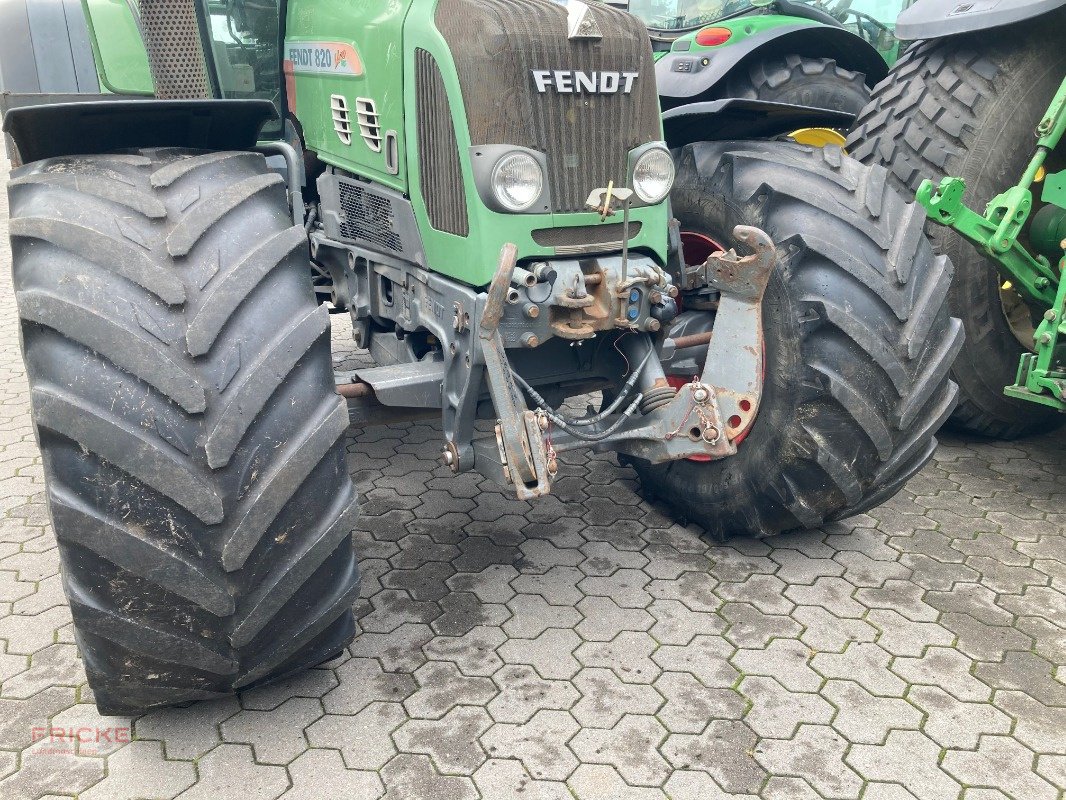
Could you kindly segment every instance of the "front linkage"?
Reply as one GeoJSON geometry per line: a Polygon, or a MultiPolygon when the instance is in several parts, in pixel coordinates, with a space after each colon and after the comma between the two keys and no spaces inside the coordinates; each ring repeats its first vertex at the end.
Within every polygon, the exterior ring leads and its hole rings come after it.
{"type": "MultiPolygon", "coordinates": [[[[372,269],[353,256],[344,271],[348,286],[373,287],[366,298],[352,297],[353,307],[401,311],[409,328],[429,328],[452,356],[446,360],[409,361],[357,371],[338,390],[349,399],[354,418],[361,424],[379,424],[418,416],[417,409],[441,408],[445,438],[441,460],[455,472],[474,469],[500,483],[513,486],[519,500],[547,495],[558,468],[557,453],[588,447],[615,451],[656,463],[694,457],[721,459],[737,453],[736,443],[752,426],[760,404],[763,376],[762,298],[777,262],[774,245],[763,230],[741,226],[733,233],[753,254],[739,257],[735,251],[713,253],[703,264],[683,268],[682,290],[709,290],[719,296],[714,332],[678,342],[660,335],[659,318],[673,318],[678,290],[670,275],[641,257],[567,262],[547,262],[534,273],[516,266],[516,246],[504,245],[490,288],[480,293],[410,266],[392,279],[390,291],[398,293],[386,309],[376,288],[389,268],[379,264],[372,269]],[[617,336],[607,349],[619,352],[628,369],[603,410],[576,419],[550,404],[516,368],[507,355],[524,352],[513,344],[540,337],[533,331],[578,345],[589,342],[584,384],[575,381],[562,396],[573,396],[573,385],[604,389],[612,382],[587,379],[611,372],[600,353],[607,337],[617,336]],[[678,350],[706,345],[706,366],[701,375],[677,389],[668,383],[665,372],[678,350]],[[490,398],[496,425],[492,436],[475,438],[475,420],[489,408],[484,401],[490,398]]],[[[312,240],[325,262],[345,263],[330,253],[328,240],[312,240]]],[[[381,346],[381,332],[370,338],[381,346]]]]}
{"type": "Polygon", "coordinates": [[[1036,129],[1037,149],[1020,182],[992,199],[983,216],[964,205],[965,182],[961,178],[947,177],[937,185],[926,179],[918,189],[917,199],[934,222],[952,228],[996,262],[1003,276],[1043,316],[1034,334],[1034,351],[1022,355],[1015,384],[1005,388],[1006,395],[1042,404],[1066,413],[1066,283],[1063,279],[1066,259],[1066,170],[1047,175],[1044,165],[1048,155],[1057,148],[1066,130],[1066,84],[1064,80],[1036,129]],[[1043,178],[1041,199],[1045,205],[1033,216],[1032,184],[1043,178]],[[1018,239],[1024,232],[1036,256],[1018,239]]]}

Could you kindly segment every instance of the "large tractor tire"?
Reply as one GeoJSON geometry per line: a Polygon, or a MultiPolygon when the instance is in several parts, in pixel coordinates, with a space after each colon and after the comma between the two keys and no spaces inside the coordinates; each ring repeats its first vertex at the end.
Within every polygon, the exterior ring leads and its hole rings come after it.
{"type": "MultiPolygon", "coordinates": [[[[912,44],[885,81],[877,86],[871,104],[861,113],[848,140],[849,153],[865,163],[887,166],[893,186],[912,197],[923,179],[938,181],[946,175],[963,177],[967,185],[966,202],[981,212],[991,198],[1018,181],[1032,154],[1034,130],[1066,71],[1066,14],[1060,13],[992,32],[912,44]]],[[[960,403],[951,425],[987,437],[1010,439],[1050,429],[1064,420],[1050,408],[1006,397],[1002,387],[1014,383],[1021,355],[1032,347],[1032,318],[1019,297],[1007,289],[994,264],[952,230],[929,224],[936,251],[948,255],[957,268],[949,296],[950,311],[963,321],[967,339],[952,372],[960,388],[960,403]]]]}
{"type": "Polygon", "coordinates": [[[745,533],[763,535],[816,526],[866,510],[889,498],[928,461],[936,447],[935,433],[954,408],[957,388],[948,380],[949,367],[962,341],[961,324],[946,313],[945,294],[952,274],[949,260],[935,256],[923,233],[924,213],[888,187],[885,169],[865,167],[833,147],[818,149],[776,142],[719,142],[690,145],[680,152],[672,205],[687,241],[709,239],[744,252],[731,233],[737,224],[765,229],[778,247],[779,263],[764,298],[765,378],[761,403],[753,426],[734,457],[708,462],[685,460],[659,465],[634,462],[644,488],[679,516],[698,523],[717,539],[745,533]]]}
{"type": "Polygon", "coordinates": [[[831,109],[856,115],[870,100],[870,91],[862,74],[841,67],[831,59],[802,57],[797,55],[787,55],[782,57],[754,63],[729,75],[726,84],[726,96],[831,109]]]}
{"type": "Polygon", "coordinates": [[[345,458],[346,406],[333,387],[327,310],[312,299],[305,232],[291,223],[282,182],[257,154],[163,150],[124,154],[65,157],[34,163],[15,171],[9,189],[15,285],[36,430],[44,460],[47,490],[76,636],[97,706],[110,715],[231,693],[319,663],[344,648],[354,635],[352,607],[359,583],[351,539],[357,505],[345,458]]]}

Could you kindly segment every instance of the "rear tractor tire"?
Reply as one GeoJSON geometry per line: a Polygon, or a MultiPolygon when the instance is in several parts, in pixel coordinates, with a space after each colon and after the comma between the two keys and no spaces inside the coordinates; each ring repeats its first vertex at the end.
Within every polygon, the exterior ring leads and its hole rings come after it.
{"type": "Polygon", "coordinates": [[[334,391],[327,312],[312,296],[304,231],[292,226],[281,181],[255,153],[206,153],[172,150],[49,159],[16,170],[9,188],[14,278],[35,426],[44,461],[48,498],[78,643],[97,705],[104,714],[123,714],[232,693],[313,666],[345,647],[355,634],[352,606],[359,584],[351,537],[357,502],[346,465],[343,439],[348,420],[345,403],[334,391]]]}
{"type": "Polygon", "coordinates": [[[952,269],[948,258],[935,257],[923,233],[924,213],[888,187],[885,169],[862,166],[835,147],[817,149],[780,142],[717,142],[693,144],[680,151],[672,205],[683,232],[744,250],[731,234],[737,224],[765,229],[778,248],[779,266],[772,276],[764,301],[765,379],[758,416],[735,456],[718,461],[632,462],[644,488],[678,516],[697,523],[719,540],[737,534],[765,535],[810,528],[864,511],[892,497],[931,457],[936,445],[934,434],[955,407],[956,388],[946,376],[962,341],[961,324],[947,314],[945,296],[952,269]]]}
{"type": "MultiPolygon", "coordinates": [[[[997,30],[993,36],[982,33],[917,43],[910,47],[886,79],[876,87],[872,102],[862,111],[848,140],[849,152],[864,163],[886,166],[891,184],[911,198],[925,178],[938,182],[947,175],[963,177],[967,185],[966,203],[981,212],[993,196],[1017,182],[1031,157],[1033,132],[1066,71],[1066,52],[1061,45],[1066,32],[1066,12],[1061,10],[1032,21],[997,30]]],[[[951,229],[928,225],[937,252],[947,254],[957,269],[948,297],[951,312],[962,320],[967,339],[951,373],[960,388],[960,401],[950,425],[967,432],[998,439],[1012,439],[1050,430],[1066,422],[1054,409],[1005,396],[1002,388],[1014,383],[1021,355],[1032,348],[1033,317],[1020,296],[1005,287],[995,264],[951,229]]],[[[1052,154],[1051,171],[1061,168],[1065,153],[1052,154]]]]}
{"type": "Polygon", "coordinates": [[[823,108],[856,114],[869,102],[870,92],[863,74],[840,67],[832,59],[800,57],[796,54],[755,63],[730,75],[726,82],[727,97],[733,97],[823,108]]]}

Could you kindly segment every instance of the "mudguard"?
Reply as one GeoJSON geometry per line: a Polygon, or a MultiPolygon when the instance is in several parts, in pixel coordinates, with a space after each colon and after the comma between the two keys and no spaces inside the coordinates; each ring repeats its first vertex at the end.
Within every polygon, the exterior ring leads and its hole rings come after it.
{"type": "Polygon", "coordinates": [[[219,150],[250,150],[256,146],[258,133],[266,122],[277,118],[276,108],[270,101],[258,99],[164,100],[140,100],[122,99],[94,102],[53,103],[12,108],[4,115],[3,129],[13,139],[22,163],[66,155],[102,153],[120,149],[152,147],[176,147],[219,150]]]}
{"type": "Polygon", "coordinates": [[[896,38],[907,41],[936,38],[996,28],[1040,16],[1066,5],[1066,0],[920,0],[901,13],[897,19],[896,38]]]}
{"type": "Polygon", "coordinates": [[[736,139],[770,139],[799,129],[813,127],[848,128],[855,119],[851,114],[832,110],[740,98],[728,98],[682,105],[666,111],[663,115],[665,140],[670,148],[678,148],[698,141],[720,141],[736,139]]]}
{"type": "Polygon", "coordinates": [[[888,66],[875,48],[847,30],[798,19],[794,24],[782,25],[751,36],[738,43],[711,50],[704,49],[687,51],[674,50],[661,58],[656,65],[657,87],[665,107],[673,107],[706,95],[732,71],[754,61],[791,54],[814,58],[831,58],[844,68],[864,73],[867,85],[872,86],[887,76],[888,66]]]}

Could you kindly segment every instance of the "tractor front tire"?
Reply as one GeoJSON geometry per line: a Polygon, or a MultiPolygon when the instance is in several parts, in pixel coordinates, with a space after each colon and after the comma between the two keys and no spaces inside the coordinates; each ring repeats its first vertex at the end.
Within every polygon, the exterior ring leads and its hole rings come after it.
{"type": "MultiPolygon", "coordinates": [[[[886,166],[893,186],[912,197],[923,180],[955,176],[965,179],[967,206],[982,212],[993,196],[1018,182],[1031,156],[1034,130],[1066,71],[1066,53],[1061,44],[1066,31],[1066,15],[1060,11],[1031,22],[996,30],[994,37],[981,33],[912,44],[884,81],[875,88],[874,99],[858,118],[847,145],[852,155],[865,163],[886,166]]],[[[960,403],[951,421],[952,427],[998,439],[1012,439],[1052,429],[1064,420],[1051,408],[1004,396],[1003,387],[1014,383],[1021,357],[1028,349],[1012,327],[1000,288],[1003,282],[995,265],[953,230],[929,224],[936,251],[947,254],[957,269],[949,297],[951,312],[963,321],[967,340],[951,372],[960,389],[960,403]]]]}
{"type": "Polygon", "coordinates": [[[863,74],[843,68],[831,59],[802,57],[797,55],[788,55],[754,63],[729,75],[726,84],[727,96],[829,109],[856,114],[870,101],[870,90],[863,74]]]}
{"type": "Polygon", "coordinates": [[[15,170],[9,187],[14,279],[37,438],[43,455],[48,500],[79,647],[97,707],[105,714],[123,714],[232,693],[319,663],[344,648],[354,635],[352,605],[359,586],[351,538],[357,503],[345,460],[346,403],[334,392],[327,310],[314,302],[308,275],[307,241],[301,226],[293,226],[281,180],[256,153],[206,153],[171,149],[49,159],[15,170]]]}
{"type": "Polygon", "coordinates": [[[733,456],[717,461],[632,462],[646,491],[661,500],[674,515],[697,523],[719,540],[738,534],[768,535],[822,524],[858,513],[888,499],[929,460],[936,446],[935,433],[954,408],[957,388],[946,377],[962,338],[961,324],[947,314],[945,296],[952,269],[948,258],[935,257],[923,233],[924,213],[888,187],[886,170],[863,166],[834,147],[819,149],[777,142],[720,142],[689,145],[680,152],[672,205],[683,230],[744,250],[731,234],[737,224],[763,228],[777,245],[779,261],[764,298],[765,379],[760,407],[752,429],[733,456]]]}

